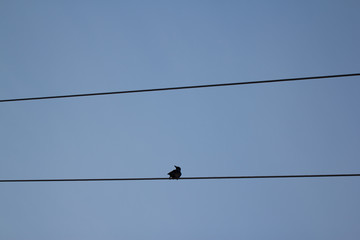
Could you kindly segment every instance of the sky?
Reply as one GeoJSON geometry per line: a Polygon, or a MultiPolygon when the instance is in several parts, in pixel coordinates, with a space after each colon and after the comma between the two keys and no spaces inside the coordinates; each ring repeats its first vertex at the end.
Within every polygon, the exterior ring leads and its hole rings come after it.
{"type": "MultiPolygon", "coordinates": [[[[182,168],[183,177],[263,175],[360,173],[360,77],[343,78],[134,94],[0,103],[0,179],[96,178],[163,177],[177,165],[182,168]]],[[[352,73],[360,73],[360,30],[359,0],[255,1],[108,1],[1,0],[0,8],[0,99],[141,89],[352,73]]],[[[0,183],[0,239],[12,240],[143,239],[153,240],[230,239],[356,240],[360,234],[360,177],[343,178],[259,179],[99,182],[0,183]]]]}

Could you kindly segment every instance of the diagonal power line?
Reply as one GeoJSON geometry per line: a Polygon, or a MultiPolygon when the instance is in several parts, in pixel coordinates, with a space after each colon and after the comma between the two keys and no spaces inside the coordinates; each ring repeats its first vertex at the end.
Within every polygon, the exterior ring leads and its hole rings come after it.
{"type": "MultiPolygon", "coordinates": [[[[230,179],[273,179],[278,178],[282,179],[287,178],[320,178],[343,177],[360,177],[360,174],[307,174],[303,175],[273,175],[257,176],[259,175],[251,176],[230,176],[208,177],[183,177],[178,180],[208,180],[213,179],[211,180],[230,179]]],[[[142,181],[165,180],[173,180],[168,178],[90,178],[86,179],[24,179],[2,180],[0,178],[0,183],[19,182],[80,182],[111,181],[142,181]]]]}
{"type": "Polygon", "coordinates": [[[218,87],[229,86],[241,85],[260,84],[266,83],[285,82],[307,80],[314,80],[334,78],[351,77],[356,76],[360,76],[360,73],[353,73],[351,74],[328,75],[320,76],[305,77],[293,78],[277,79],[267,80],[254,81],[242,82],[237,82],[214,84],[198,85],[184,86],[161,88],[143,89],[108,92],[90,93],[77,94],[65,95],[49,96],[37,97],[19,98],[9,99],[0,99],[0,103],[3,102],[28,101],[35,100],[53,99],[66,98],[82,97],[95,96],[107,95],[124,94],[136,93],[151,92],[157,92],[162,91],[179,90],[200,88],[218,87]]]}

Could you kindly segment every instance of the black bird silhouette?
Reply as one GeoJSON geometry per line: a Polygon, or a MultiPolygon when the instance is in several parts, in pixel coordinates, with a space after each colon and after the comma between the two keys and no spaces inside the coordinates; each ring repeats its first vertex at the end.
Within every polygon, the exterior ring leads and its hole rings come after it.
{"type": "Polygon", "coordinates": [[[177,166],[175,166],[175,170],[172,171],[168,173],[170,179],[179,179],[182,174],[181,173],[181,168],[177,166]]]}

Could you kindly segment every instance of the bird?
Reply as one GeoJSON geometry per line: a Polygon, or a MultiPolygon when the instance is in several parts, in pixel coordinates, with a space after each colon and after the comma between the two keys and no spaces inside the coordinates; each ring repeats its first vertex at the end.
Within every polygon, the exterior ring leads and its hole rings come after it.
{"type": "Polygon", "coordinates": [[[169,177],[170,175],[169,179],[179,179],[182,174],[181,173],[181,168],[177,166],[174,165],[175,168],[176,169],[168,173],[169,177]]]}

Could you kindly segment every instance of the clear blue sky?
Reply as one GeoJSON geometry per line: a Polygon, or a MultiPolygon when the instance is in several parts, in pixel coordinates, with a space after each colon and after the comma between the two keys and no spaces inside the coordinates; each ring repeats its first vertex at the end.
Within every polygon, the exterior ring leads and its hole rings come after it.
{"type": "MultiPolygon", "coordinates": [[[[349,78],[138,94],[8,103],[0,103],[0,179],[151,177],[165,177],[175,164],[182,167],[183,176],[207,176],[353,173],[360,173],[360,77],[349,78]]],[[[0,6],[0,99],[178,86],[360,72],[360,2],[354,0],[266,1],[42,1],[2,0],[0,6]]],[[[360,178],[333,178],[325,179],[193,180],[179,181],[127,182],[0,183],[0,240],[62,240],[169,239],[173,240],[230,239],[357,240],[360,235],[360,178]]]]}

